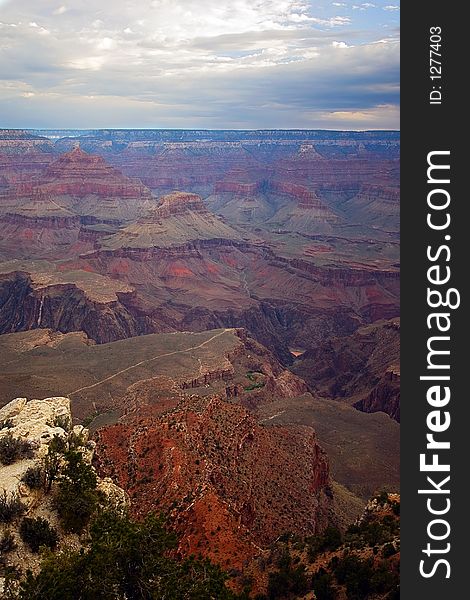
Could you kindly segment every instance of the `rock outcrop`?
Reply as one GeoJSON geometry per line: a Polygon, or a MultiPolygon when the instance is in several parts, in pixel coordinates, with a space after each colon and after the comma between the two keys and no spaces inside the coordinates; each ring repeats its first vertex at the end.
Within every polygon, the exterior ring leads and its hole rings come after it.
{"type": "Polygon", "coordinates": [[[386,413],[398,422],[400,422],[400,368],[396,365],[389,367],[376,385],[366,397],[356,402],[354,405],[358,410],[369,413],[381,411],[386,413]]]}
{"type": "Polygon", "coordinates": [[[175,192],[161,197],[158,207],[157,207],[152,215],[156,218],[167,218],[173,216],[186,214],[189,212],[193,212],[206,215],[210,215],[201,197],[196,194],[184,192],[175,192]]]}
{"type": "MultiPolygon", "coordinates": [[[[28,469],[37,464],[47,453],[49,444],[55,435],[66,439],[72,422],[72,418],[69,399],[64,397],[53,397],[41,400],[35,399],[17,398],[0,409],[0,439],[10,436],[26,441],[30,445],[31,453],[26,457],[7,465],[0,465],[0,489],[5,490],[8,495],[18,494],[28,506],[33,505],[37,496],[22,482],[22,478],[28,469]]],[[[80,426],[75,426],[74,433],[81,436],[84,444],[87,442],[87,430],[80,426]]]]}
{"type": "Polygon", "coordinates": [[[47,168],[40,184],[43,191],[57,196],[68,195],[79,198],[90,194],[99,196],[103,198],[129,198],[138,199],[144,196],[150,197],[150,191],[138,181],[130,179],[108,164],[100,156],[89,154],[77,147],[71,151],[62,155],[47,168]]]}
{"type": "Polygon", "coordinates": [[[327,494],[329,479],[326,456],[316,442],[313,430],[307,427],[265,427],[258,425],[255,418],[242,407],[215,397],[204,398],[193,396],[159,417],[133,415],[119,424],[98,431],[95,463],[99,473],[110,476],[131,495],[133,513],[143,515],[150,510],[160,509],[170,513],[173,525],[181,535],[179,550],[184,556],[200,552],[222,565],[240,568],[246,559],[259,552],[259,546],[265,547],[286,531],[307,535],[320,531],[326,526],[329,501],[327,494]]]}
{"type": "Polygon", "coordinates": [[[90,298],[85,291],[73,283],[60,283],[42,286],[34,285],[31,276],[23,272],[14,272],[0,276],[0,305],[2,312],[0,319],[0,333],[8,333],[16,331],[24,331],[37,328],[50,328],[65,333],[82,330],[91,338],[101,343],[138,335],[146,331],[129,312],[116,295],[112,301],[106,298],[102,301],[90,298]]]}

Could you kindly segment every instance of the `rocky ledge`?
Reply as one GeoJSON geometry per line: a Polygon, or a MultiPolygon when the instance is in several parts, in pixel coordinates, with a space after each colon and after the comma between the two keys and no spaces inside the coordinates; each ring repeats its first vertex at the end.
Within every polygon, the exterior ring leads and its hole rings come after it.
{"type": "MultiPolygon", "coordinates": [[[[24,523],[41,524],[56,538],[50,546],[60,550],[66,547],[76,549],[81,548],[86,539],[66,528],[60,520],[55,503],[57,482],[52,477],[50,449],[58,445],[58,440],[62,440],[64,449],[79,451],[86,465],[91,465],[95,443],[88,440],[88,430],[80,425],[72,426],[72,417],[69,397],[51,397],[43,399],[16,398],[0,409],[0,540],[2,544],[0,555],[0,597],[4,590],[6,569],[22,572],[29,569],[37,573],[40,563],[39,548],[31,544],[31,538],[24,535],[24,523]]],[[[122,511],[128,504],[128,495],[110,480],[97,478],[96,492],[102,504],[122,511]]],[[[65,454],[57,454],[57,474],[65,461],[65,454]]]]}

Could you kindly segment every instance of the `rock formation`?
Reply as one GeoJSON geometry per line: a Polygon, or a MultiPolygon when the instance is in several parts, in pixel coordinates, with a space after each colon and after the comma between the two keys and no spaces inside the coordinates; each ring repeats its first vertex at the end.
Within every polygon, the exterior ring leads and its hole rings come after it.
{"type": "Polygon", "coordinates": [[[400,422],[400,358],[399,351],[400,319],[391,320],[360,328],[349,336],[329,340],[314,350],[307,351],[298,359],[293,368],[296,373],[305,378],[311,387],[329,396],[353,401],[356,408],[365,412],[384,412],[397,421],[400,422]]]}
{"type": "Polygon", "coordinates": [[[308,428],[261,427],[244,408],[215,397],[203,398],[192,396],[161,416],[139,418],[135,415],[114,426],[102,429],[98,433],[95,460],[99,472],[112,478],[131,495],[134,514],[141,515],[156,508],[169,511],[175,528],[182,534],[179,549],[185,555],[202,553],[223,566],[241,567],[246,559],[259,551],[258,546],[265,547],[286,531],[307,535],[323,530],[326,524],[329,501],[326,494],[329,483],[327,459],[316,442],[313,431],[308,428]]]}
{"type": "Polygon", "coordinates": [[[209,212],[201,199],[198,195],[184,192],[175,192],[162,197],[156,207],[134,223],[121,230],[111,237],[102,240],[100,245],[103,250],[122,248],[159,248],[173,246],[180,246],[198,240],[241,240],[241,235],[235,230],[227,225],[219,218],[209,212]]]}
{"type": "Polygon", "coordinates": [[[82,197],[91,194],[106,198],[132,198],[137,199],[145,195],[149,196],[148,190],[138,181],[129,179],[105,162],[100,156],[92,155],[82,151],[79,146],[61,156],[47,168],[41,180],[41,189],[56,196],[69,195],[75,197],[82,197]]]}

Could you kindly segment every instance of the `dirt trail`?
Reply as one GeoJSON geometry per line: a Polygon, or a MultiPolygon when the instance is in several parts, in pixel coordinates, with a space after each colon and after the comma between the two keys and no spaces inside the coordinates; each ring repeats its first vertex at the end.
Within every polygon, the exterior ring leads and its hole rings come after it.
{"type": "Polygon", "coordinates": [[[158,355],[138,362],[94,383],[77,389],[67,394],[68,397],[85,390],[94,388],[118,376],[135,368],[156,360],[161,358],[192,351],[200,348],[208,344],[219,337],[230,331],[234,330],[230,328],[225,328],[224,330],[198,345],[184,349],[158,355]]]}

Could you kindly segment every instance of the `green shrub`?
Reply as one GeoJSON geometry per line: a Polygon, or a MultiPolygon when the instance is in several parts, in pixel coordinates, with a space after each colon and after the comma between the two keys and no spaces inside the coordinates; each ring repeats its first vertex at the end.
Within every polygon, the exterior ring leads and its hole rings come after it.
{"type": "Polygon", "coordinates": [[[5,489],[0,496],[0,522],[7,523],[11,522],[20,516],[23,515],[26,510],[26,508],[19,498],[18,494],[14,493],[8,495],[5,489]]]}
{"type": "Polygon", "coordinates": [[[12,534],[9,530],[5,530],[0,538],[0,556],[12,551],[16,548],[16,543],[14,538],[12,534]]]}
{"type": "Polygon", "coordinates": [[[57,533],[47,520],[39,517],[37,518],[33,518],[25,517],[21,523],[19,531],[22,540],[28,545],[32,552],[38,552],[41,546],[44,546],[52,549],[56,547],[58,541],[58,537],[57,533]]]}
{"type": "Polygon", "coordinates": [[[328,526],[323,533],[318,535],[309,537],[307,540],[307,547],[309,560],[313,561],[319,553],[327,551],[335,551],[341,546],[343,542],[340,530],[332,526],[328,526]]]}
{"type": "Polygon", "coordinates": [[[30,442],[15,437],[10,433],[8,433],[0,438],[0,461],[5,465],[10,465],[22,458],[32,458],[34,454],[33,448],[30,442]]]}
{"type": "Polygon", "coordinates": [[[373,590],[371,582],[373,574],[373,560],[363,560],[354,555],[345,555],[339,562],[335,570],[335,573],[338,583],[345,585],[348,597],[348,600],[362,600],[367,597],[373,590]]]}
{"type": "Polygon", "coordinates": [[[358,525],[353,525],[348,528],[345,537],[346,542],[350,543],[355,548],[359,548],[367,546],[372,547],[384,544],[393,540],[399,532],[399,522],[391,515],[387,515],[380,521],[376,521],[370,522],[366,521],[358,525]]]}
{"type": "Polygon", "coordinates": [[[387,503],[388,503],[388,492],[385,490],[383,490],[374,496],[374,499],[376,499],[379,505],[383,505],[387,503]]]}
{"type": "Polygon", "coordinates": [[[252,391],[256,389],[260,389],[264,387],[265,386],[265,382],[257,382],[259,383],[254,383],[249,385],[249,386],[244,387],[244,391],[252,391]]]}
{"type": "Polygon", "coordinates": [[[39,466],[34,466],[28,468],[20,480],[27,485],[32,489],[39,489],[43,487],[44,483],[44,474],[43,469],[39,466]]]}
{"type": "Polygon", "coordinates": [[[363,600],[373,594],[383,594],[393,592],[398,588],[399,582],[399,574],[390,570],[389,563],[383,561],[377,566],[374,565],[374,561],[370,559],[363,560],[358,556],[351,554],[345,554],[338,562],[334,571],[338,583],[346,586],[348,600],[363,600]]]}
{"type": "Polygon", "coordinates": [[[52,485],[59,475],[60,466],[63,459],[63,455],[67,450],[67,443],[63,438],[55,434],[48,446],[48,451],[43,461],[44,481],[45,491],[50,492],[52,485]]]}
{"type": "Polygon", "coordinates": [[[382,561],[379,565],[375,567],[374,571],[371,578],[371,587],[374,592],[382,594],[396,589],[399,584],[399,575],[390,569],[389,563],[386,561],[382,561]]]}
{"type": "Polygon", "coordinates": [[[57,495],[55,499],[55,505],[65,530],[77,533],[81,532],[98,506],[99,496],[96,490],[97,479],[92,467],[85,462],[81,453],[74,451],[68,451],[64,456],[65,462],[60,479],[57,495]]]}
{"type": "Polygon", "coordinates": [[[17,599],[18,586],[22,573],[21,569],[16,566],[8,564],[9,565],[2,565],[3,589],[2,600],[8,600],[17,599]]]}
{"type": "Polygon", "coordinates": [[[85,437],[83,433],[76,433],[72,431],[71,431],[68,436],[68,444],[69,450],[73,450],[71,451],[77,450],[85,445],[85,437]]]}
{"type": "Polygon", "coordinates": [[[267,595],[269,600],[284,599],[294,598],[299,595],[304,595],[308,590],[308,580],[305,572],[305,568],[303,564],[298,564],[294,566],[292,558],[287,549],[282,554],[278,561],[279,571],[269,573],[267,595]]]}

